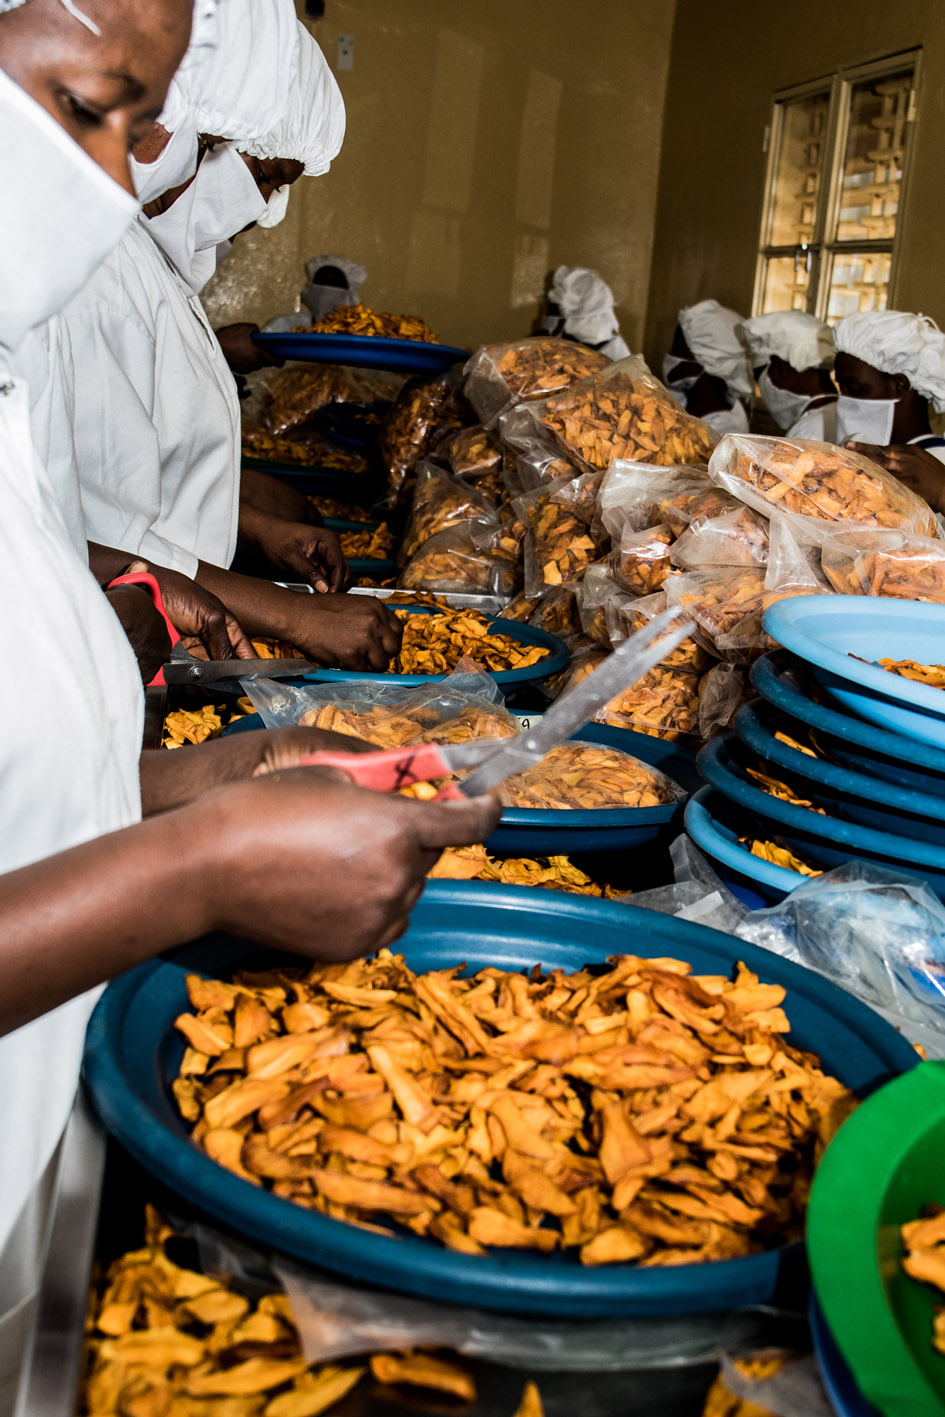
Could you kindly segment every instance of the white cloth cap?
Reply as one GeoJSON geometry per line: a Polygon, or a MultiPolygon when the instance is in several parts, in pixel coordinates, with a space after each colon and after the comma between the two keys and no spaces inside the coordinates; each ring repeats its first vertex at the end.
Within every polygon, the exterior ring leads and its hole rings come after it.
{"type": "Polygon", "coordinates": [[[264,133],[280,121],[298,82],[299,54],[299,27],[292,0],[226,0],[218,14],[218,41],[215,49],[207,51],[203,61],[176,76],[198,133],[230,139],[244,139],[264,133]]]}
{"type": "Polygon", "coordinates": [[[588,268],[572,268],[562,265],[555,270],[548,298],[557,305],[564,320],[564,333],[584,344],[596,347],[619,335],[619,327],[614,308],[614,299],[611,289],[597,272],[588,268]]]}
{"type": "Polygon", "coordinates": [[[344,274],[348,282],[349,289],[353,292],[359,292],[367,279],[367,271],[363,266],[356,262],[337,254],[327,254],[313,257],[306,264],[306,271],[310,282],[314,281],[316,273],[324,266],[336,267],[344,274]]]}
{"type": "Polygon", "coordinates": [[[737,328],[743,321],[743,317],[712,299],[679,310],[678,321],[693,357],[709,375],[723,379],[731,396],[738,398],[749,398],[753,388],[753,379],[744,347],[738,337],[737,328]]]}
{"type": "Polygon", "coordinates": [[[236,134],[239,149],[261,159],[293,159],[303,163],[305,176],[316,176],[327,172],[344,141],[346,117],[343,99],[337,83],[318,45],[301,22],[296,21],[298,57],[298,75],[294,84],[280,91],[285,101],[277,122],[265,128],[255,127],[248,141],[236,134]]]}
{"type": "Polygon", "coordinates": [[[929,401],[937,413],[945,412],[945,335],[931,319],[921,314],[886,310],[855,313],[838,322],[833,331],[836,351],[846,353],[889,375],[901,374],[906,377],[914,390],[929,401]]]}
{"type": "Polygon", "coordinates": [[[766,363],[773,357],[781,358],[795,370],[800,372],[814,368],[830,369],[834,361],[834,348],[832,332],[828,325],[814,316],[800,311],[786,311],[764,314],[747,319],[736,328],[747,350],[752,367],[756,368],[766,363]]]}

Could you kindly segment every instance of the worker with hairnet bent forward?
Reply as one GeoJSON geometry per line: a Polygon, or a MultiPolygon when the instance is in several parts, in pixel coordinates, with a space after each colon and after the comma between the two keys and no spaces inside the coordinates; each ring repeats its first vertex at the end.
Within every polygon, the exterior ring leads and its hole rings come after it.
{"type": "Polygon", "coordinates": [[[931,430],[929,411],[945,412],[945,335],[931,319],[920,314],[887,310],[857,313],[840,321],[833,331],[836,350],[835,376],[839,388],[837,442],[874,460],[920,494],[937,511],[945,511],[945,439],[931,430]]]}
{"type": "Polygon", "coordinates": [[[629,348],[621,336],[611,289],[597,272],[588,268],[571,268],[562,265],[555,270],[548,293],[545,317],[536,332],[566,338],[598,350],[611,360],[619,360],[631,354],[629,348]]]}
{"type": "Polygon", "coordinates": [[[743,318],[715,300],[705,300],[680,310],[671,350],[664,358],[662,370],[663,383],[690,414],[701,419],[720,434],[748,432],[748,420],[744,401],[752,395],[753,383],[745,350],[736,332],[743,318]]]}
{"type": "Polygon", "coordinates": [[[770,312],[747,319],[736,329],[745,346],[765,406],[779,427],[791,437],[834,443],[837,437],[837,392],[830,375],[835,358],[831,328],[812,315],[799,311],[770,312]]]}

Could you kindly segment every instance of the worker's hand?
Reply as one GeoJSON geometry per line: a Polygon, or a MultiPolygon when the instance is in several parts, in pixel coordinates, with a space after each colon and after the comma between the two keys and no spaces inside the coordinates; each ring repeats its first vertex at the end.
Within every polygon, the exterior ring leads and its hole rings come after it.
{"type": "Polygon", "coordinates": [[[252,335],[259,332],[259,325],[248,322],[237,322],[214,331],[221,346],[227,363],[232,372],[237,375],[245,375],[266,367],[281,367],[284,361],[272,355],[252,340],[252,335]]]}
{"type": "Polygon", "coordinates": [[[286,772],[275,772],[209,797],[191,810],[199,816],[206,810],[217,865],[207,873],[208,927],[226,930],[318,960],[348,960],[393,943],[407,928],[409,913],[422,892],[425,876],[445,847],[467,845],[484,840],[496,826],[502,807],[490,797],[451,802],[422,802],[357,787],[335,769],[301,768],[286,772]]]}
{"type": "Polygon", "coordinates": [[[135,562],[128,570],[148,570],[157,580],[168,617],[181,636],[182,645],[196,658],[218,660],[255,657],[253,646],[235,618],[217,597],[181,573],[146,562],[135,562]]]}
{"type": "Polygon", "coordinates": [[[264,731],[260,722],[260,730],[236,734],[199,745],[199,750],[182,753],[144,752],[140,762],[142,812],[145,817],[192,803],[216,789],[298,767],[304,759],[316,753],[345,753],[355,755],[377,751],[375,746],[352,736],[311,728],[298,727],[264,731]]]}
{"type": "Polygon", "coordinates": [[[307,497],[288,483],[277,478],[254,469],[241,468],[240,502],[272,517],[286,521],[319,526],[323,525],[323,518],[307,497]]]}
{"type": "Polygon", "coordinates": [[[848,441],[845,447],[877,463],[921,496],[936,511],[945,511],[945,464],[921,446],[909,444],[901,445],[880,446],[848,441]]]}
{"type": "Polygon", "coordinates": [[[351,584],[351,575],[337,536],[327,528],[267,518],[260,520],[256,546],[269,562],[281,570],[288,580],[303,581],[320,593],[344,591],[351,584]]]}
{"type": "Polygon", "coordinates": [[[148,684],[168,658],[171,646],[167,627],[150,594],[140,585],[131,584],[118,586],[104,592],[112,608],[116,614],[134,651],[143,683],[148,684]]]}
{"type": "Polygon", "coordinates": [[[276,633],[291,643],[311,659],[327,667],[382,672],[387,671],[390,659],[399,652],[404,630],[396,616],[374,597],[337,595],[310,596],[296,593],[276,633]]]}

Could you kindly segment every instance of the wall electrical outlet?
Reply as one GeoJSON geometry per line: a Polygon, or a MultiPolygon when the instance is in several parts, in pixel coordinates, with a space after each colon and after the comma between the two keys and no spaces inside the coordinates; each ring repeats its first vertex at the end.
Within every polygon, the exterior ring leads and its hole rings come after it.
{"type": "Polygon", "coordinates": [[[337,39],[337,60],[336,67],[338,71],[352,71],[354,67],[354,35],[339,35],[337,39]]]}

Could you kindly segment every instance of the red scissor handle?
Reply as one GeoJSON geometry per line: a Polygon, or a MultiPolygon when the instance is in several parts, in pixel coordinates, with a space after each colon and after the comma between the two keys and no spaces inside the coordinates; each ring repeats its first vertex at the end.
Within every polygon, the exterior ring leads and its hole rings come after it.
{"type": "MultiPolygon", "coordinates": [[[[158,582],[150,572],[132,572],[116,578],[109,583],[107,590],[123,585],[142,585],[151,595],[156,608],[164,620],[170,637],[171,648],[182,638],[166,612],[158,582]]],[[[166,682],[162,668],[160,668],[148,686],[164,686],[166,682]]]]}
{"type": "MultiPolygon", "coordinates": [[[[358,785],[381,792],[393,792],[420,782],[428,782],[450,774],[450,769],[443,757],[440,745],[427,743],[366,754],[354,754],[331,752],[318,752],[300,761],[300,766],[315,766],[336,768],[346,774],[358,785]]],[[[455,785],[450,783],[437,795],[441,798],[457,798],[461,795],[455,785]]]]}

